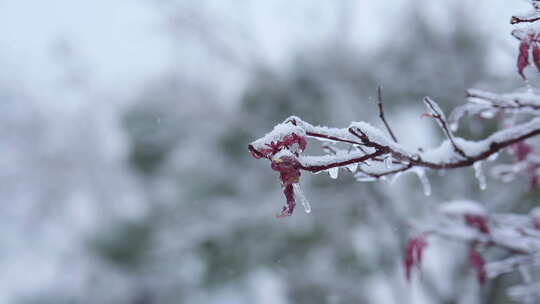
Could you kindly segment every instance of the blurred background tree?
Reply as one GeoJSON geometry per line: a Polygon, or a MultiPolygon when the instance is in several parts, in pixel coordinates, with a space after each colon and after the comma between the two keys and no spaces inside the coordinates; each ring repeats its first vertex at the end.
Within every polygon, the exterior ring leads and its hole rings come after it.
{"type": "MultiPolygon", "coordinates": [[[[449,173],[443,178],[433,177],[433,196],[425,197],[416,178],[407,177],[390,186],[385,183],[359,184],[344,172],[338,181],[312,175],[303,180],[305,191],[314,208],[311,215],[298,212],[290,219],[276,219],[282,200],[279,182],[267,164],[251,160],[245,145],[290,115],[297,115],[314,124],[345,126],[351,121],[365,120],[377,124],[375,99],[377,86],[382,85],[387,114],[401,141],[417,147],[436,145],[441,138],[431,121],[419,118],[424,109],[421,100],[426,94],[435,98],[447,112],[463,101],[464,90],[479,83],[490,88],[500,84],[501,80],[490,76],[486,54],[490,53],[487,34],[475,26],[477,13],[465,5],[446,5],[445,17],[452,21],[452,27],[435,26],[431,10],[423,3],[405,5],[398,18],[388,22],[379,47],[368,49],[357,46],[353,35],[370,29],[354,28],[353,0],[336,3],[333,29],[313,43],[304,43],[287,53],[278,65],[259,42],[256,31],[243,28],[219,14],[212,1],[197,6],[185,1],[157,1],[151,4],[164,23],[175,53],[172,66],[159,73],[110,112],[94,110],[93,102],[115,96],[96,97],[91,85],[85,88],[93,119],[75,120],[72,138],[55,155],[55,161],[68,161],[74,155],[88,155],[88,159],[74,158],[74,168],[48,161],[24,169],[45,167],[39,181],[64,191],[63,185],[83,189],[82,200],[90,196],[86,212],[94,214],[93,226],[72,237],[78,249],[59,260],[75,256],[76,288],[69,289],[68,278],[17,298],[22,303],[249,303],[421,303],[480,303],[480,292],[495,300],[489,303],[510,303],[498,293],[504,281],[478,289],[464,266],[465,252],[458,244],[434,244],[422,281],[405,284],[401,262],[409,222],[427,215],[437,203],[460,196],[489,202],[492,207],[511,211],[524,196],[531,204],[538,198],[533,194],[500,193],[496,185],[481,193],[472,174],[465,169],[449,173]],[[122,142],[115,157],[93,153],[107,131],[117,130],[112,141],[122,142]],[[71,186],[72,172],[80,172],[82,181],[71,186]],[[55,168],[68,168],[62,180],[55,168]],[[461,254],[448,255],[447,248],[453,248],[461,254]],[[107,122],[94,118],[104,113],[107,122]],[[90,127],[106,125],[101,132],[90,127]],[[229,86],[238,88],[233,94],[229,86]]],[[[22,119],[5,110],[2,117],[16,121],[5,128],[24,135],[21,151],[45,151],[51,139],[34,142],[35,132],[44,132],[37,118],[22,119]],[[29,120],[34,126],[25,134],[29,120]]],[[[53,210],[62,209],[44,194],[31,191],[39,208],[53,203],[53,210]]],[[[460,133],[466,137],[480,137],[488,133],[473,123],[460,133]]],[[[245,13],[258,5],[234,3],[233,8],[245,13]]],[[[55,217],[42,213],[43,220],[47,226],[55,217]]],[[[525,193],[517,181],[508,186],[525,193]]],[[[42,124],[54,122],[54,114],[42,124]]]]}

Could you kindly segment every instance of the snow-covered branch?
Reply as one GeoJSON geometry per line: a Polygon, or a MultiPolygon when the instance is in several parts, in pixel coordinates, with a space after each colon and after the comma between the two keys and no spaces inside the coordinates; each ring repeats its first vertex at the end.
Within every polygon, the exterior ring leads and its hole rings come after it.
{"type": "MultiPolygon", "coordinates": [[[[404,265],[406,269],[406,277],[410,279],[413,265],[420,270],[421,259],[416,258],[422,255],[422,251],[429,246],[428,238],[438,238],[465,243],[469,245],[469,265],[476,273],[477,279],[480,284],[484,284],[486,279],[492,279],[504,274],[518,271],[523,272],[532,267],[540,266],[540,211],[539,207],[534,209],[527,215],[501,214],[489,214],[481,204],[472,201],[461,200],[444,203],[440,206],[434,215],[429,218],[426,223],[414,225],[418,231],[409,241],[405,252],[404,265]],[[489,251],[494,248],[503,249],[510,256],[499,260],[486,261],[484,256],[489,256],[489,251]],[[415,246],[422,239],[422,246],[419,253],[415,253],[409,249],[415,246]]],[[[532,292],[534,288],[527,290],[528,286],[537,286],[539,283],[532,283],[530,276],[524,278],[525,285],[519,286],[523,292],[532,292]]],[[[513,292],[509,289],[509,294],[513,292]]]]}
{"type": "MultiPolygon", "coordinates": [[[[338,177],[340,170],[353,173],[358,182],[369,182],[388,178],[395,179],[404,173],[411,172],[419,177],[427,196],[432,192],[426,174],[426,170],[439,170],[454,169],[472,166],[481,189],[485,189],[486,182],[482,169],[482,161],[495,159],[502,150],[507,149],[513,160],[512,164],[499,164],[493,167],[493,173],[507,182],[517,174],[525,173],[529,178],[532,188],[540,184],[540,158],[533,153],[534,149],[526,140],[540,134],[540,94],[527,83],[526,88],[510,93],[495,93],[474,89],[466,90],[467,103],[455,109],[448,119],[436,102],[427,96],[423,100],[428,112],[421,115],[435,120],[446,138],[438,147],[430,149],[413,149],[399,142],[385,117],[381,88],[378,88],[378,102],[379,116],[386,130],[381,130],[364,121],[351,123],[345,128],[315,126],[295,116],[290,117],[278,125],[269,133],[247,146],[253,158],[269,160],[273,170],[279,172],[287,203],[279,216],[291,216],[298,198],[308,213],[311,209],[299,186],[299,180],[303,170],[313,173],[326,172],[334,179],[338,177]],[[473,141],[455,136],[459,121],[465,115],[477,115],[483,118],[507,117],[520,118],[506,121],[501,128],[482,140],[473,141]],[[322,142],[323,154],[305,155],[309,140],[322,142]]],[[[469,201],[454,201],[443,205],[427,223],[415,225],[417,232],[408,242],[404,263],[407,278],[411,277],[413,267],[420,268],[423,252],[428,245],[428,238],[437,237],[469,244],[469,262],[481,284],[488,279],[513,271],[521,271],[524,283],[509,290],[511,297],[533,303],[535,296],[540,296],[537,291],[538,283],[533,283],[527,269],[540,265],[540,209],[534,209],[527,215],[489,214],[480,204],[469,201]],[[508,252],[508,257],[498,261],[485,261],[484,255],[491,247],[508,252]]],[[[540,71],[540,29],[533,24],[513,30],[512,35],[520,41],[516,67],[519,75],[526,81],[525,68],[532,64],[540,71]]],[[[528,0],[534,9],[529,14],[512,17],[511,23],[533,23],[540,20],[540,0],[528,0]]]]}
{"type": "MultiPolygon", "coordinates": [[[[253,156],[270,160],[273,169],[281,173],[284,187],[293,183],[297,183],[301,170],[316,173],[326,170],[333,179],[338,176],[340,168],[353,173],[358,181],[371,181],[388,177],[396,177],[405,172],[414,172],[421,178],[426,193],[430,192],[424,169],[440,170],[474,166],[482,188],[485,183],[481,169],[481,162],[498,153],[503,149],[540,133],[540,118],[534,118],[527,122],[497,131],[485,139],[478,141],[470,141],[454,136],[443,112],[434,100],[426,97],[424,101],[430,113],[424,115],[436,119],[447,138],[438,148],[417,151],[399,143],[379,129],[366,122],[353,122],[346,128],[332,128],[312,125],[294,116],[287,119],[263,137],[251,143],[248,147],[253,156]],[[327,155],[303,155],[307,145],[307,138],[334,144],[342,143],[349,146],[348,149],[326,148],[327,155]],[[291,183],[282,177],[292,174],[299,176],[291,183]]],[[[482,92],[475,95],[493,99],[515,101],[511,98],[504,98],[499,95],[482,92]]],[[[503,110],[499,107],[491,106],[490,110],[503,110]]],[[[489,106],[482,104],[483,110],[489,106]]]]}

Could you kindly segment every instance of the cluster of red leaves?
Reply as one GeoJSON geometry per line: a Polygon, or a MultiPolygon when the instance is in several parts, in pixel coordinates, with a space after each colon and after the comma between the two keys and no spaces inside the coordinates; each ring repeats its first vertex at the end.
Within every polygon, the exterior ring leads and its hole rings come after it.
{"type": "Polygon", "coordinates": [[[298,145],[299,152],[302,152],[307,146],[307,141],[305,137],[293,133],[283,137],[282,139],[276,142],[271,142],[266,144],[267,148],[262,149],[254,151],[255,150],[250,150],[251,155],[256,159],[265,158],[270,158],[284,148],[290,149],[294,144],[298,145]]]}
{"type": "Polygon", "coordinates": [[[286,200],[286,204],[278,217],[291,216],[296,205],[293,184],[298,183],[301,173],[300,171],[301,165],[295,156],[298,156],[301,152],[305,150],[307,146],[307,142],[306,138],[295,133],[291,133],[283,137],[282,139],[265,144],[267,148],[257,150],[253,146],[249,145],[249,150],[252,156],[257,159],[264,158],[271,160],[271,166],[272,170],[279,172],[281,181],[284,188],[284,193],[286,200]],[[289,150],[293,155],[286,155],[274,158],[275,155],[284,149],[289,150]]]}
{"type": "Polygon", "coordinates": [[[280,178],[282,182],[282,186],[284,187],[284,193],[286,200],[286,204],[283,208],[280,215],[277,217],[283,217],[292,215],[294,209],[296,204],[295,201],[293,184],[298,182],[301,174],[300,169],[300,164],[296,158],[292,156],[282,156],[272,161],[271,166],[272,169],[280,173],[280,178]]]}
{"type": "Polygon", "coordinates": [[[420,234],[412,238],[407,242],[406,252],[404,260],[404,264],[406,273],[406,279],[409,281],[411,277],[412,267],[415,265],[420,272],[420,267],[424,250],[427,246],[426,234],[420,234]]]}
{"type": "Polygon", "coordinates": [[[540,33],[535,34],[530,34],[521,40],[519,47],[519,54],[517,60],[517,64],[518,72],[524,80],[526,77],[524,74],[524,69],[530,64],[529,55],[531,48],[532,50],[532,60],[537,69],[540,71],[540,33]]]}
{"type": "MultiPolygon", "coordinates": [[[[404,262],[406,279],[410,282],[413,267],[416,267],[420,272],[420,268],[422,260],[423,252],[427,246],[426,234],[422,233],[410,239],[407,244],[405,257],[404,262]]],[[[469,253],[469,263],[471,267],[475,270],[478,282],[482,285],[484,284],[486,280],[485,261],[479,252],[473,247],[469,253]]]]}
{"type": "Polygon", "coordinates": [[[490,230],[487,221],[486,217],[482,215],[470,214],[465,214],[464,217],[465,223],[469,226],[476,228],[481,232],[486,234],[490,234],[490,230]]]}
{"type": "Polygon", "coordinates": [[[470,251],[469,254],[469,263],[470,265],[476,272],[478,282],[482,285],[484,284],[486,280],[485,261],[484,259],[478,251],[473,247],[470,251]]]}

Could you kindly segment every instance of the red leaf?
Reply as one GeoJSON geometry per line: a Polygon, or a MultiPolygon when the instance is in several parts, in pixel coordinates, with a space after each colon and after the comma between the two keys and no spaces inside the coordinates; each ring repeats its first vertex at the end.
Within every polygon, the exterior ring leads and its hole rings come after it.
{"type": "Polygon", "coordinates": [[[282,156],[277,159],[273,160],[271,164],[271,168],[275,171],[278,171],[280,174],[280,178],[284,187],[284,193],[286,200],[286,204],[283,208],[280,215],[277,216],[280,217],[291,216],[295,206],[295,202],[294,191],[292,184],[298,182],[301,174],[300,169],[300,163],[295,157],[291,156],[282,156]]]}
{"type": "Polygon", "coordinates": [[[465,223],[470,226],[474,227],[481,231],[481,232],[486,234],[490,234],[490,230],[488,226],[487,221],[485,217],[481,215],[467,214],[464,215],[465,223]]]}
{"type": "Polygon", "coordinates": [[[517,64],[518,72],[525,81],[526,78],[524,74],[523,71],[525,68],[529,63],[529,44],[527,41],[523,41],[520,43],[519,50],[519,55],[517,60],[517,64]]]}
{"type": "Polygon", "coordinates": [[[421,234],[414,237],[409,240],[407,244],[406,253],[404,260],[404,264],[406,273],[406,278],[409,282],[411,275],[412,267],[415,266],[419,269],[422,261],[423,250],[427,247],[427,243],[425,234],[421,234]]]}
{"type": "Polygon", "coordinates": [[[274,171],[278,171],[280,174],[280,178],[284,187],[292,184],[298,182],[301,174],[300,171],[300,164],[296,158],[291,156],[283,156],[276,159],[271,162],[271,167],[274,171]]]}
{"type": "Polygon", "coordinates": [[[473,248],[472,248],[469,253],[469,263],[471,267],[475,269],[477,275],[477,279],[480,284],[482,285],[486,282],[485,262],[484,258],[473,248]]]}
{"type": "Polygon", "coordinates": [[[279,218],[289,216],[291,216],[295,207],[295,203],[294,190],[292,184],[289,185],[288,185],[284,188],[284,192],[286,199],[286,204],[282,209],[281,214],[278,215],[279,218]]]}
{"type": "Polygon", "coordinates": [[[538,43],[534,43],[532,49],[532,53],[534,65],[535,65],[538,71],[540,71],[540,46],[538,43]]]}
{"type": "Polygon", "coordinates": [[[248,145],[249,150],[252,156],[257,159],[263,158],[267,158],[269,159],[280,151],[284,148],[291,150],[291,147],[295,144],[297,144],[298,148],[297,150],[293,150],[291,151],[297,155],[303,151],[304,151],[307,146],[307,141],[305,137],[293,133],[285,136],[281,139],[277,141],[273,141],[269,143],[264,143],[267,148],[256,150],[252,145],[248,145]]]}

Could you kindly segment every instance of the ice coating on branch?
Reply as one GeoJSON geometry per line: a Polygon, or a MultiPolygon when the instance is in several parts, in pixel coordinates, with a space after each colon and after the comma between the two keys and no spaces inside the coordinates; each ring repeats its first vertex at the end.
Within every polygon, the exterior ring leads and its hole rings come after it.
{"type": "Polygon", "coordinates": [[[367,154],[361,151],[353,151],[349,152],[341,150],[338,150],[336,154],[330,155],[315,156],[305,155],[299,155],[298,159],[302,165],[306,167],[311,166],[325,166],[337,163],[346,161],[350,159],[363,157],[367,154]]]}
{"type": "MultiPolygon", "coordinates": [[[[446,127],[443,123],[446,123],[446,117],[444,113],[440,107],[437,102],[436,102],[432,99],[428,97],[424,97],[423,101],[427,108],[429,112],[429,116],[430,116],[437,119],[435,119],[441,129],[445,131],[446,127]]],[[[447,136],[453,139],[453,134],[450,132],[448,132],[447,136]]],[[[451,127],[449,131],[453,131],[451,129],[451,127]]]]}
{"type": "Polygon", "coordinates": [[[305,131],[303,128],[294,125],[290,123],[282,123],[275,126],[272,131],[268,133],[264,136],[258,139],[251,143],[254,148],[258,150],[267,149],[269,145],[273,142],[275,143],[279,142],[288,135],[295,134],[299,136],[305,136],[305,131]]]}
{"type": "Polygon", "coordinates": [[[314,138],[320,141],[327,141],[333,142],[335,141],[327,137],[331,137],[343,139],[355,142],[357,142],[357,138],[348,132],[347,129],[334,128],[330,128],[325,126],[314,126],[306,122],[295,116],[291,116],[285,121],[288,122],[293,121],[297,126],[302,128],[306,132],[306,136],[314,138]],[[319,134],[323,136],[314,136],[314,134],[319,134]]]}
{"type": "Polygon", "coordinates": [[[390,156],[388,156],[384,158],[384,163],[386,168],[389,169],[392,167],[392,157],[390,156]]]}
{"type": "Polygon", "coordinates": [[[333,167],[335,168],[331,168],[327,170],[329,174],[329,176],[333,179],[337,179],[339,174],[339,167],[333,167]]]}
{"type": "Polygon", "coordinates": [[[410,170],[415,173],[419,179],[422,185],[423,189],[424,195],[429,196],[431,195],[431,186],[429,180],[426,175],[425,170],[426,169],[420,168],[414,168],[410,170]]]}
{"type": "Polygon", "coordinates": [[[358,163],[354,163],[349,165],[348,164],[347,168],[351,173],[355,173],[358,167],[358,163]]]}
{"type": "Polygon", "coordinates": [[[483,143],[488,145],[493,142],[501,142],[513,139],[518,138],[539,129],[540,127],[540,117],[536,117],[528,122],[505,129],[494,133],[486,139],[478,143],[483,143]]]}
{"type": "Polygon", "coordinates": [[[493,154],[487,158],[487,161],[492,162],[493,162],[498,159],[499,153],[495,153],[493,154]]]}
{"type": "Polygon", "coordinates": [[[383,146],[388,146],[394,151],[399,153],[405,155],[412,157],[416,154],[416,152],[402,145],[395,142],[381,130],[377,128],[366,122],[360,121],[362,122],[352,122],[349,127],[358,130],[362,135],[366,135],[369,139],[371,141],[383,146]]]}
{"type": "Polygon", "coordinates": [[[510,93],[499,94],[476,89],[469,89],[467,92],[467,97],[468,103],[454,109],[449,118],[449,122],[453,131],[457,131],[458,122],[461,117],[465,115],[479,115],[484,118],[493,118],[498,111],[502,111],[513,114],[522,113],[528,113],[535,114],[540,111],[540,97],[535,91],[523,90],[510,93]]]}
{"type": "Polygon", "coordinates": [[[293,184],[293,188],[295,197],[299,199],[306,213],[311,213],[311,206],[309,202],[306,198],[299,184],[298,183],[294,183],[296,184],[293,184]]]}
{"type": "Polygon", "coordinates": [[[479,187],[481,190],[485,190],[487,186],[486,183],[486,178],[483,172],[482,166],[482,162],[478,161],[474,163],[473,166],[475,172],[475,176],[479,183],[479,187]]]}

